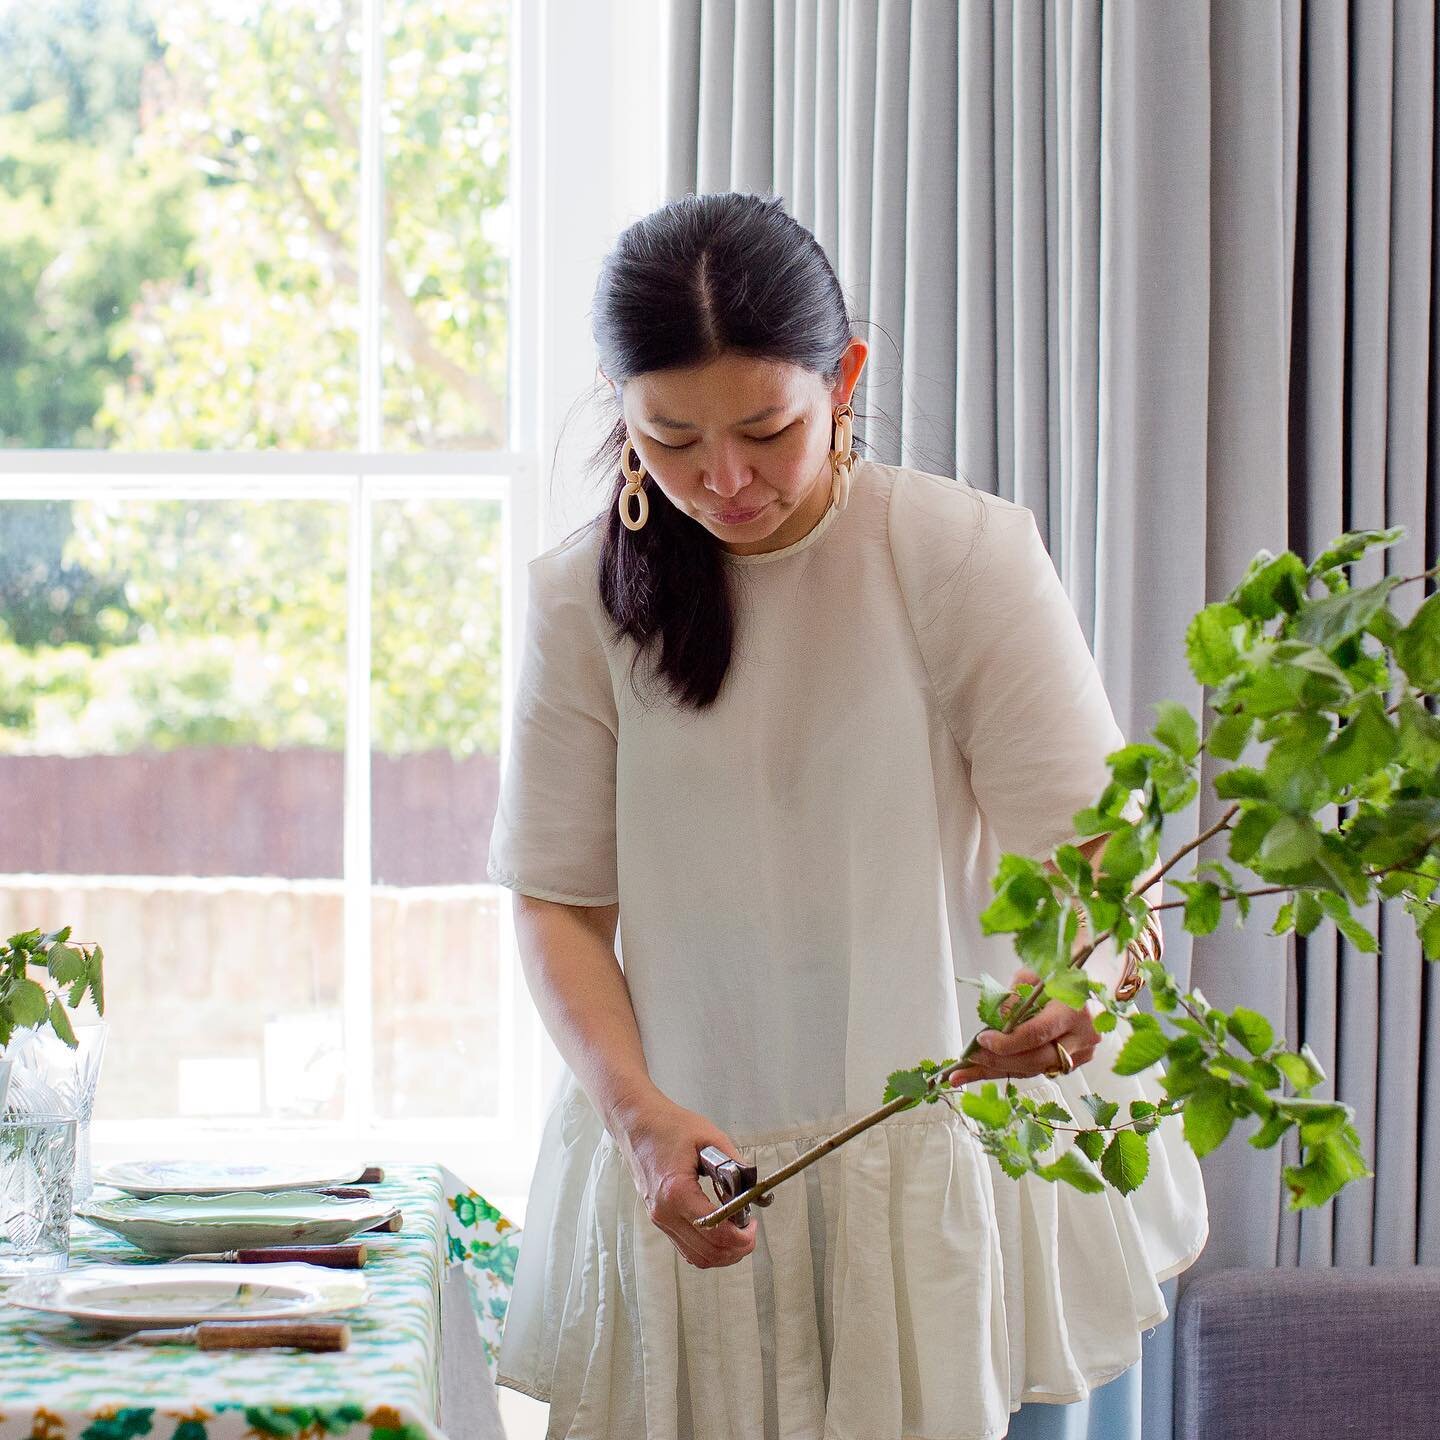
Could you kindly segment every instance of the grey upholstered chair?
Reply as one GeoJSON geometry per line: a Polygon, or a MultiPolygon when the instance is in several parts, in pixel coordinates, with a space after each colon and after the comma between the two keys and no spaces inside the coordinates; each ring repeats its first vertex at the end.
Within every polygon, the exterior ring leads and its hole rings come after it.
{"type": "Polygon", "coordinates": [[[1432,1440],[1440,1429],[1440,1268],[1422,1267],[1227,1269],[1199,1277],[1180,1296],[1176,1319],[1175,1440],[1271,1440],[1292,1436],[1310,1440],[1362,1437],[1366,1440],[1432,1440]]]}

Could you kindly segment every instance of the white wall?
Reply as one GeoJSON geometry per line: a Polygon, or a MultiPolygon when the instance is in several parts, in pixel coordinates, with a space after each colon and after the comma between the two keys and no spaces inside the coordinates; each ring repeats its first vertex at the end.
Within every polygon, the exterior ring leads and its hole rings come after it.
{"type": "Polygon", "coordinates": [[[662,204],[664,79],[669,7],[663,0],[541,0],[549,32],[543,113],[545,140],[541,205],[545,227],[541,322],[543,382],[540,428],[543,497],[550,504],[550,468],[555,465],[555,501],[541,523],[546,549],[595,512],[598,490],[582,489],[574,461],[600,441],[594,408],[570,410],[598,380],[588,313],[600,262],[624,226],[662,204]],[[557,461],[553,458],[564,427],[564,446],[557,461]]]}
{"type": "MultiPolygon", "coordinates": [[[[514,517],[522,551],[529,535],[531,556],[549,548],[596,513],[603,491],[581,474],[581,460],[599,443],[604,425],[591,394],[599,380],[588,314],[600,263],[626,225],[662,204],[664,77],[669,29],[668,0],[518,0],[520,72],[517,82],[520,146],[530,150],[517,158],[518,265],[530,278],[517,277],[518,305],[514,362],[539,376],[533,413],[517,412],[514,423],[521,448],[538,450],[539,469],[516,497],[514,517]]],[[[535,1141],[564,1062],[537,1022],[535,1084],[531,1117],[535,1141]]],[[[519,567],[511,575],[511,656],[518,656],[524,633],[525,574],[519,567]]]]}

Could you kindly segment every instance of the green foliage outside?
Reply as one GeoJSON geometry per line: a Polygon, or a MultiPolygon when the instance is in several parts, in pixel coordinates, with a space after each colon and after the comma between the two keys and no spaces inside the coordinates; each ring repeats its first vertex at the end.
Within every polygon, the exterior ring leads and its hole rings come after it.
{"type": "MultiPolygon", "coordinates": [[[[99,609],[93,628],[114,633],[116,643],[19,645],[0,637],[0,753],[113,753],[194,745],[320,746],[340,749],[344,745],[347,685],[346,599],[348,530],[345,506],[329,501],[174,501],[77,504],[66,553],[77,564],[124,575],[124,603],[99,609]]],[[[464,500],[379,501],[374,505],[371,614],[371,715],[374,748],[388,753],[447,748],[456,756],[498,753],[501,625],[497,507],[464,500]]]]}
{"type": "MultiPolygon", "coordinates": [[[[351,450],[358,445],[359,0],[277,0],[240,12],[194,0],[61,0],[45,6],[0,6],[0,447],[135,450],[351,450]]],[[[105,753],[196,744],[343,745],[348,517],[338,503],[308,501],[0,502],[0,752],[105,753]]],[[[495,0],[400,0],[385,7],[382,443],[388,449],[488,448],[505,445],[508,276],[508,6],[495,0]]],[[[378,749],[496,753],[499,737],[498,506],[468,501],[416,502],[376,505],[372,713],[378,749]]]]}

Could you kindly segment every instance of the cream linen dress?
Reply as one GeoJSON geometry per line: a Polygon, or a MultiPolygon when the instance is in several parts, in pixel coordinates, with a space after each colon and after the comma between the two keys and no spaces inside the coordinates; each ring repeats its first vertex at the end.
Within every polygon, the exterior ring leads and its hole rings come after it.
{"type": "MultiPolygon", "coordinates": [[[[628,681],[634,642],[613,643],[598,592],[599,529],[592,525],[530,562],[527,634],[487,873],[494,882],[552,902],[620,905],[619,950],[651,1077],[664,1094],[722,1126],[763,1177],[881,1102],[890,1071],[958,1054],[976,1027],[976,988],[958,981],[987,971],[1008,983],[1019,963],[1008,936],[983,936],[979,923],[1002,851],[1047,857],[1110,779],[1103,757],[1125,743],[1073,610],[1028,509],[948,478],[862,460],[844,511],[832,507],[803,539],[769,554],[724,557],[737,607],[736,654],[718,702],[703,713],[638,702],[628,681]]],[[[1200,1169],[1173,1116],[1150,1135],[1150,1173],[1130,1197],[1005,1175],[946,1103],[901,1111],[777,1188],[751,1255],[731,1267],[692,1268],[650,1219],[618,1147],[569,1071],[553,1096],[531,1187],[497,1380],[551,1404],[548,1436],[627,1440],[998,1440],[1023,1401],[1075,1402],[1140,1359],[1140,1333],[1168,1316],[1158,1282],[1189,1267],[1205,1245],[1209,1220],[1200,1169]]],[[[1018,1082],[1088,1124],[1082,1094],[1159,1100],[1158,1067],[1126,1079],[1109,1072],[1123,1025],[1072,1075],[1018,1082]]],[[[1091,971],[1115,983],[1122,963],[1111,944],[1092,956],[1091,971]]]]}

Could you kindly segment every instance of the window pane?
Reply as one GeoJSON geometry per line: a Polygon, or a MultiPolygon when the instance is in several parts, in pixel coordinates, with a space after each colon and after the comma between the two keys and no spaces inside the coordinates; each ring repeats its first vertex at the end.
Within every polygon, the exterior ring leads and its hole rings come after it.
{"type": "Polygon", "coordinates": [[[394,449],[500,448],[506,446],[509,270],[509,0],[388,0],[385,8],[386,88],[382,136],[386,197],[383,360],[384,445],[394,449]]]}
{"type": "Polygon", "coordinates": [[[24,820],[0,827],[0,930],[72,926],[77,938],[101,942],[107,958],[107,1018],[112,1024],[97,1112],[102,1120],[239,1114],[337,1120],[343,1093],[341,840],[345,698],[345,586],[347,507],[334,501],[119,500],[0,503],[0,793],[7,813],[24,820]]]}
{"type": "Polygon", "coordinates": [[[0,9],[0,208],[0,446],[136,449],[349,449],[358,442],[357,240],[360,82],[359,0],[230,0],[50,0],[0,9]]]}
{"type": "Polygon", "coordinates": [[[484,875],[496,794],[500,715],[500,505],[490,500],[379,501],[373,508],[372,675],[372,770],[374,1015],[376,1112],[386,1117],[471,1117],[498,1113],[500,1064],[500,942],[496,894],[484,875]]]}

